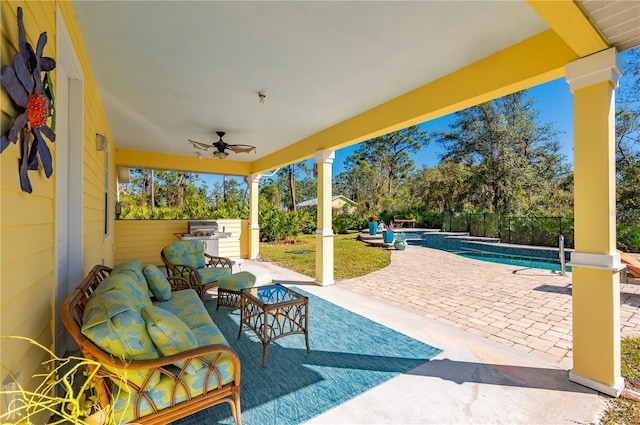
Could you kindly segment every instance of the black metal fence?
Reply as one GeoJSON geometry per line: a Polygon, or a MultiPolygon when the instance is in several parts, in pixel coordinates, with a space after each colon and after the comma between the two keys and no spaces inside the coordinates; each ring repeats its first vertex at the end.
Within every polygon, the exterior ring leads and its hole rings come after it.
{"type": "Polygon", "coordinates": [[[574,249],[574,218],[560,217],[535,217],[513,216],[502,216],[490,213],[475,214],[467,213],[442,213],[443,231],[456,232],[467,232],[473,236],[500,238],[503,243],[543,246],[558,246],[558,236],[563,234],[565,247],[574,249]]]}

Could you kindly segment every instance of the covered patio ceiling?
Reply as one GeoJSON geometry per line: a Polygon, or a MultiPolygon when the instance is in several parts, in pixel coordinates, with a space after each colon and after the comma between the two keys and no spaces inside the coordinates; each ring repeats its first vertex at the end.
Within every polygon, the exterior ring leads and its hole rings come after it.
{"type": "Polygon", "coordinates": [[[225,161],[242,169],[257,173],[312,156],[316,150],[343,147],[392,130],[431,119],[501,95],[562,76],[564,64],[616,44],[623,50],[640,43],[640,1],[601,2],[584,0],[584,9],[573,2],[533,2],[521,1],[327,2],[111,1],[74,1],[74,7],[106,113],[114,143],[119,151],[139,151],[175,155],[195,156],[188,139],[209,143],[217,141],[215,131],[226,131],[225,143],[256,145],[256,153],[231,154],[225,161]],[[472,71],[495,67],[496,81],[474,81],[472,71]],[[602,27],[595,30],[583,11],[587,10],[602,27]],[[265,102],[260,104],[258,92],[266,94],[265,102]],[[601,34],[613,33],[612,42],[601,34]],[[626,25],[631,31],[619,30],[626,25]]]}

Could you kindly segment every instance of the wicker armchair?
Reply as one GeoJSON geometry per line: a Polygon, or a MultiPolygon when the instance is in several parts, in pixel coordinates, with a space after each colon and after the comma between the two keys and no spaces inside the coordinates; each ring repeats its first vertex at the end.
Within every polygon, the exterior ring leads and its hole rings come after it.
{"type": "Polygon", "coordinates": [[[176,276],[183,277],[186,281],[186,286],[174,286],[174,290],[187,289],[187,288],[194,289],[200,296],[204,303],[207,290],[217,286],[218,280],[222,277],[232,274],[232,262],[229,258],[212,256],[204,252],[204,247],[201,241],[197,240],[192,240],[188,241],[176,241],[163,248],[161,252],[161,257],[166,269],[168,276],[176,276]]]}

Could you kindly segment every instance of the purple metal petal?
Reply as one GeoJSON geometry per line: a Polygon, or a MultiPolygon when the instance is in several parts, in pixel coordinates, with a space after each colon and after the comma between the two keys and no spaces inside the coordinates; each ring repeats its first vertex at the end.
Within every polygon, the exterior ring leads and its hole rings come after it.
{"type": "Polygon", "coordinates": [[[33,133],[37,140],[37,148],[40,158],[40,160],[44,168],[46,177],[48,178],[52,175],[53,171],[52,160],[52,156],[50,151],[46,143],[42,137],[40,133],[39,129],[33,129],[33,133]]]}
{"type": "Polygon", "coordinates": [[[37,64],[36,62],[35,54],[32,47],[28,42],[25,47],[25,53],[21,53],[25,59],[25,63],[30,71],[31,72],[33,72],[37,64]]]}
{"type": "Polygon", "coordinates": [[[47,32],[41,33],[37,44],[35,57],[36,63],[35,67],[32,73],[35,81],[35,90],[40,93],[43,88],[43,83],[41,75],[42,69],[41,71],[40,59],[42,55],[44,47],[47,41],[47,32]]]}
{"type": "Polygon", "coordinates": [[[0,79],[2,86],[7,90],[15,104],[25,109],[27,106],[28,97],[29,93],[27,93],[16,75],[15,71],[7,65],[4,65],[0,70],[0,79]]]}
{"type": "Polygon", "coordinates": [[[38,59],[42,57],[43,51],[47,41],[47,34],[48,33],[44,32],[40,34],[37,44],[36,51],[36,56],[38,59]]]}
{"type": "Polygon", "coordinates": [[[25,64],[19,52],[14,57],[13,64],[14,62],[14,71],[17,77],[28,94],[31,94],[33,91],[33,81],[31,75],[25,64]]]}
{"type": "Polygon", "coordinates": [[[38,143],[39,145],[38,139],[34,137],[29,151],[28,164],[28,169],[31,170],[38,170],[38,143]]]}
{"type": "Polygon", "coordinates": [[[19,31],[18,35],[19,37],[19,48],[22,53],[22,50],[23,46],[27,44],[26,38],[23,21],[23,12],[21,7],[18,7],[17,10],[18,32],[19,31]]]}
{"type": "Polygon", "coordinates": [[[34,69],[31,67],[29,62],[30,58],[33,53],[31,46],[27,43],[23,21],[23,15],[22,8],[18,6],[17,11],[18,26],[19,46],[19,51],[22,56],[24,62],[28,69],[34,69]],[[29,50],[31,50],[31,56],[30,54],[29,50]]]}
{"type": "Polygon", "coordinates": [[[45,124],[38,129],[52,142],[55,142],[56,138],[56,134],[54,133],[52,129],[45,124]]]}
{"type": "Polygon", "coordinates": [[[42,57],[40,60],[41,71],[46,72],[50,71],[54,69],[56,65],[56,63],[54,59],[49,57],[42,57]]]}
{"type": "Polygon", "coordinates": [[[26,111],[25,112],[16,117],[7,137],[10,142],[16,143],[18,139],[19,132],[26,126],[28,118],[26,111]]]}
{"type": "Polygon", "coordinates": [[[28,175],[28,157],[27,159],[28,151],[28,141],[24,140],[22,144],[23,145],[22,152],[22,156],[20,160],[19,172],[20,184],[23,191],[28,193],[32,193],[32,187],[28,175]]]}
{"type": "Polygon", "coordinates": [[[11,143],[6,135],[2,135],[1,137],[0,135],[0,153],[2,153],[9,145],[11,143]]]}

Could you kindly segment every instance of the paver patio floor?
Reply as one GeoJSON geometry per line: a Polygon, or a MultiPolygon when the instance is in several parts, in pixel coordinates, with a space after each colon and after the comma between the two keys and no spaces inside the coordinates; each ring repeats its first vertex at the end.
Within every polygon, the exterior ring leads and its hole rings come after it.
{"type": "MultiPolygon", "coordinates": [[[[559,363],[570,369],[572,365],[572,351],[571,274],[564,276],[546,270],[525,268],[470,259],[440,250],[410,245],[405,251],[392,250],[391,263],[388,267],[362,277],[338,281],[337,285],[345,289],[384,301],[433,319],[559,363]]],[[[640,335],[640,280],[631,280],[625,284],[621,284],[621,336],[640,335]]]]}

